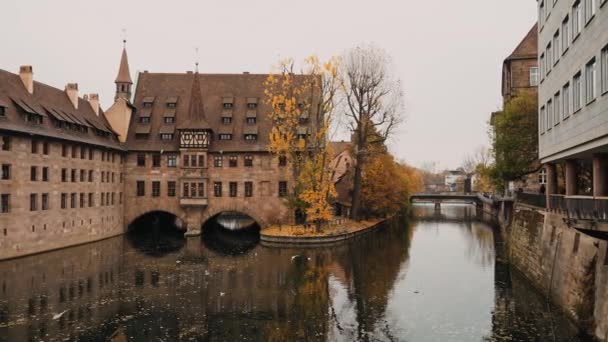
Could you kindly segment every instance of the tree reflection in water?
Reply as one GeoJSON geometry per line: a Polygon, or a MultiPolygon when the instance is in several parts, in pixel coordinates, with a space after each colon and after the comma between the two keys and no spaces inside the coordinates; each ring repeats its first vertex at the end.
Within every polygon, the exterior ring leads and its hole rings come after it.
{"type": "Polygon", "coordinates": [[[0,263],[0,341],[45,340],[107,341],[110,336],[135,341],[167,340],[220,341],[346,341],[460,340],[464,341],[545,340],[555,330],[559,340],[576,340],[572,327],[560,316],[546,310],[542,298],[521,279],[511,273],[500,248],[495,251],[492,228],[480,222],[473,207],[445,205],[438,214],[433,207],[415,207],[412,221],[394,220],[377,230],[348,241],[322,248],[268,247],[258,242],[257,236],[251,239],[204,227],[202,240],[151,234],[148,238],[119,237],[95,243],[0,263]]]}

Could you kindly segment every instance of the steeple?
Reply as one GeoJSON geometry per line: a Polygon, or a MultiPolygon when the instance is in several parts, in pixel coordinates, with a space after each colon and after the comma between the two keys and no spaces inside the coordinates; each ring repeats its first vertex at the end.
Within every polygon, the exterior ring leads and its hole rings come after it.
{"type": "Polygon", "coordinates": [[[122,98],[130,102],[131,96],[131,87],[133,83],[130,74],[127,54],[126,49],[126,39],[123,39],[123,49],[119,69],[118,74],[115,81],[116,87],[116,91],[115,100],[122,98]]]}
{"type": "Polygon", "coordinates": [[[194,74],[189,105],[188,114],[187,120],[182,121],[182,124],[177,128],[182,129],[190,128],[189,129],[209,130],[210,126],[206,120],[204,111],[202,98],[200,84],[199,73],[195,72],[194,74]]]}

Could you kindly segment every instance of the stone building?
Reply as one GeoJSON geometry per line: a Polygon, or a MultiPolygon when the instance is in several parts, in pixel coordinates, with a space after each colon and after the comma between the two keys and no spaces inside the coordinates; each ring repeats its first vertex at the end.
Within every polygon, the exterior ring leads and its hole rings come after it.
{"type": "MultiPolygon", "coordinates": [[[[539,79],[538,54],[538,26],[536,23],[509,56],[503,61],[501,91],[503,99],[503,108],[511,100],[519,95],[526,94],[537,96],[538,92],[539,79]]],[[[545,184],[545,173],[543,169],[529,175],[518,181],[510,185],[513,190],[521,189],[527,192],[539,193],[541,184],[545,184]]],[[[501,114],[500,110],[499,112],[492,113],[492,122],[496,116],[501,114]]]]}
{"type": "Polygon", "coordinates": [[[337,195],[334,204],[334,208],[336,216],[346,217],[350,217],[350,211],[352,204],[352,186],[353,182],[355,161],[352,155],[353,144],[349,141],[342,141],[338,142],[330,142],[330,147],[333,154],[329,166],[331,170],[331,177],[335,187],[337,195]]]}
{"type": "Polygon", "coordinates": [[[0,69],[0,163],[2,168],[0,179],[0,259],[14,257],[97,240],[123,233],[123,163],[125,152],[99,106],[99,98],[95,93],[83,98],[78,96],[78,84],[70,83],[62,90],[34,81],[32,66],[22,66],[17,75],[0,69]]]}

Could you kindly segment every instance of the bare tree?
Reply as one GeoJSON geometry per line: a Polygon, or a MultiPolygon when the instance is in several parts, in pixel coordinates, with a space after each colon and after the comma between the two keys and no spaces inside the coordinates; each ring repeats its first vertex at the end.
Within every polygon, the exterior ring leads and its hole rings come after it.
{"type": "Polygon", "coordinates": [[[355,47],[347,52],[343,58],[341,73],[345,107],[345,118],[353,135],[355,146],[355,170],[353,186],[351,217],[356,220],[359,216],[361,201],[362,170],[368,156],[382,146],[391,135],[403,118],[403,94],[399,80],[394,78],[389,57],[386,52],[373,46],[355,47]]]}
{"type": "Polygon", "coordinates": [[[492,151],[488,148],[484,146],[478,146],[473,153],[466,155],[461,166],[465,173],[469,176],[473,175],[479,167],[487,168],[490,164],[492,160],[492,151]]]}

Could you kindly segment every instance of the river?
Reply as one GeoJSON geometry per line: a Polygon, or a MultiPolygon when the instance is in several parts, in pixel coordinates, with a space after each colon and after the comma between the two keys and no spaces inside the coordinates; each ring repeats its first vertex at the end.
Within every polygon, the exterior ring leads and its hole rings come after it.
{"type": "Polygon", "coordinates": [[[322,248],[271,247],[260,244],[255,233],[234,235],[212,224],[204,230],[205,239],[186,239],[170,234],[138,234],[118,237],[94,243],[32,256],[0,262],[0,341],[381,341],[585,341],[567,319],[545,301],[518,273],[511,271],[501,243],[497,241],[492,226],[480,220],[472,205],[442,205],[441,212],[436,212],[433,206],[415,205],[411,217],[392,221],[379,229],[350,241],[322,248]]]}

